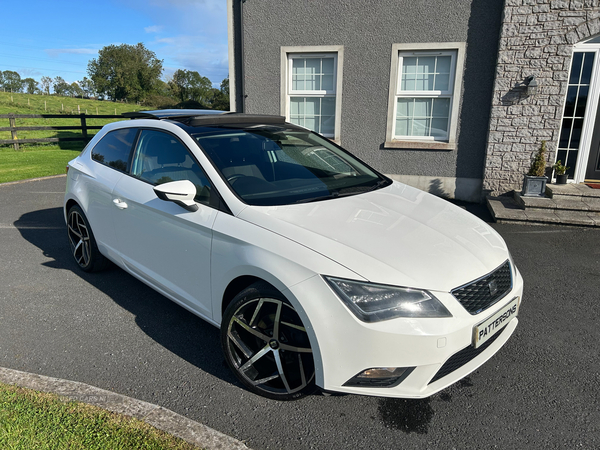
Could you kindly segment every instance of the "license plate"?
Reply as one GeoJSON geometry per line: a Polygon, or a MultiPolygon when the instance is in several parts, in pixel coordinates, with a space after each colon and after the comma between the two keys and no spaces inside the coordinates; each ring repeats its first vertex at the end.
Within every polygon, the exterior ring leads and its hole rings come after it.
{"type": "Polygon", "coordinates": [[[479,347],[503,329],[518,313],[520,298],[515,296],[511,301],[492,316],[474,327],[473,334],[473,345],[476,349],[479,347]]]}

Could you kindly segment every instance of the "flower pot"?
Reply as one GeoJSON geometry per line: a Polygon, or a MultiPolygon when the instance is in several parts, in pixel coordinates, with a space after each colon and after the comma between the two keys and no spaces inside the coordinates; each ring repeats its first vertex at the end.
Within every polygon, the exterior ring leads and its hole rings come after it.
{"type": "Polygon", "coordinates": [[[556,175],[556,184],[558,185],[563,184],[567,184],[567,180],[568,176],[567,174],[563,174],[561,175],[556,175]]]}
{"type": "Polygon", "coordinates": [[[535,197],[545,197],[545,190],[547,181],[547,177],[543,176],[542,177],[525,175],[524,177],[522,193],[520,193],[524,196],[535,197]]]}

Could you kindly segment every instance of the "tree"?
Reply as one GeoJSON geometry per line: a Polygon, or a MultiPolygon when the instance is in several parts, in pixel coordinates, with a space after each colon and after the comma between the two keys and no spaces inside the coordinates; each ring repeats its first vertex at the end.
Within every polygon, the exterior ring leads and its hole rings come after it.
{"type": "Polygon", "coordinates": [[[14,71],[7,70],[2,73],[2,82],[4,90],[8,92],[21,92],[23,88],[23,82],[19,74],[14,71]]]}
{"type": "Polygon", "coordinates": [[[71,96],[83,97],[83,90],[78,83],[79,82],[73,82],[69,87],[69,92],[71,96]]]}
{"type": "Polygon", "coordinates": [[[89,98],[89,97],[94,95],[94,86],[92,80],[88,79],[87,77],[83,77],[82,81],[78,81],[78,84],[82,90],[84,96],[89,98]]]}
{"type": "Polygon", "coordinates": [[[197,72],[184,69],[178,69],[173,75],[173,76],[169,83],[174,96],[178,98],[182,102],[188,100],[193,100],[204,105],[208,105],[211,94],[212,84],[208,78],[202,76],[197,72]]]}
{"type": "Polygon", "coordinates": [[[43,76],[40,81],[41,89],[43,94],[49,95],[50,93],[50,88],[53,82],[51,78],[47,76],[43,76]]]}
{"type": "Polygon", "coordinates": [[[88,64],[88,73],[94,84],[96,90],[99,94],[108,96],[111,100],[121,100],[140,101],[152,92],[162,73],[162,60],[157,59],[155,53],[145,48],[141,42],[134,46],[125,44],[117,46],[113,45],[103,47],[99,52],[98,59],[92,59],[88,64]]]}
{"type": "Polygon", "coordinates": [[[30,94],[34,94],[38,93],[39,89],[38,88],[38,83],[32,78],[26,78],[22,80],[25,87],[27,93],[30,94]]]}
{"type": "Polygon", "coordinates": [[[53,80],[53,85],[54,93],[58,95],[64,96],[69,94],[70,86],[62,77],[58,76],[53,80]]]}
{"type": "Polygon", "coordinates": [[[227,77],[221,81],[220,90],[229,100],[229,77],[227,77]]]}

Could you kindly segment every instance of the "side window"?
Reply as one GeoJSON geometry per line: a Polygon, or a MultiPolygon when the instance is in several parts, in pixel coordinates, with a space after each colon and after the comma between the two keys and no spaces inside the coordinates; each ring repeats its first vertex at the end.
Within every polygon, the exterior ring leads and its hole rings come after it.
{"type": "Polygon", "coordinates": [[[135,150],[131,168],[131,175],[154,185],[162,184],[173,181],[188,180],[194,184],[197,190],[196,201],[207,205],[211,204],[211,186],[204,172],[183,144],[176,138],[170,134],[154,130],[142,130],[135,150]]]}
{"type": "Polygon", "coordinates": [[[138,130],[135,128],[127,128],[110,132],[100,140],[92,150],[91,156],[93,160],[123,172],[127,172],[127,165],[132,145],[138,130]]]}

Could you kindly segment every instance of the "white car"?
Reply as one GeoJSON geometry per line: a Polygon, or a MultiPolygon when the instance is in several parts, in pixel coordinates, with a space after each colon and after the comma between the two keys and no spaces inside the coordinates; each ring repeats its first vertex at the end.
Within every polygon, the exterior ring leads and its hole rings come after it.
{"type": "Polygon", "coordinates": [[[284,121],[284,117],[192,110],[132,112],[131,119],[105,126],[69,165],[64,208],[72,254],[83,271],[101,270],[110,261],[173,301],[221,329],[221,341],[227,363],[244,386],[261,396],[282,400],[296,399],[316,389],[385,397],[418,398],[428,397],[469,374],[494,355],[508,340],[516,328],[524,283],[502,238],[484,222],[447,201],[385,177],[320,135],[284,121]]]}

